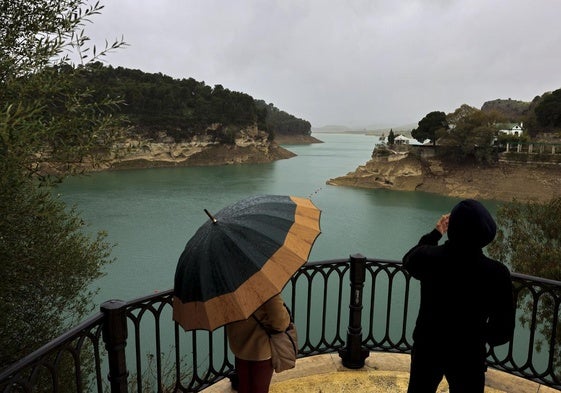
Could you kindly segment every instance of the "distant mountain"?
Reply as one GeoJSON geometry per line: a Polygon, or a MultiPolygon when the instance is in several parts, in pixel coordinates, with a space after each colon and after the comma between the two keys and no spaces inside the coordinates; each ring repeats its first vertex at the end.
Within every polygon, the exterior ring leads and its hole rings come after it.
{"type": "Polygon", "coordinates": [[[417,128],[419,124],[415,124],[411,124],[401,125],[389,127],[381,128],[374,131],[380,131],[387,132],[391,129],[395,132],[411,132],[411,130],[417,128]]]}
{"type": "Polygon", "coordinates": [[[386,127],[382,127],[379,125],[374,125],[363,127],[351,127],[339,125],[331,125],[320,127],[312,127],[312,132],[323,133],[354,133],[383,134],[387,134],[391,129],[395,132],[407,133],[418,126],[415,124],[408,124],[410,125],[390,126],[386,127]]]}
{"type": "Polygon", "coordinates": [[[531,103],[517,100],[513,100],[509,98],[510,99],[498,99],[486,102],[482,105],[481,110],[485,112],[489,112],[494,111],[504,116],[506,120],[513,122],[519,122],[523,119],[529,114],[531,103]]]}
{"type": "Polygon", "coordinates": [[[335,133],[348,132],[352,130],[352,129],[346,126],[338,125],[326,125],[328,126],[316,127],[312,127],[312,132],[327,133],[335,133]]]}

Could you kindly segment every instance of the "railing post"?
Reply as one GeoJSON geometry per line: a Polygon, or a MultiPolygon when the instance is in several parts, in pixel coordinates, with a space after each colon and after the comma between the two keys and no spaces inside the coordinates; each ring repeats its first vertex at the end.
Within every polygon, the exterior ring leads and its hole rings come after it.
{"type": "Polygon", "coordinates": [[[128,333],[127,334],[126,302],[119,300],[110,300],[105,302],[101,306],[101,311],[104,315],[103,330],[103,338],[108,353],[109,369],[108,379],[110,383],[110,389],[111,393],[124,393],[128,391],[127,381],[128,373],[126,365],[126,357],[125,350],[128,333]]]}
{"type": "Polygon", "coordinates": [[[362,348],[362,329],[361,324],[362,308],[362,296],[365,279],[366,265],[366,258],[360,254],[350,255],[350,277],[351,295],[349,307],[350,311],[349,318],[349,325],[347,331],[347,338],[346,347],[339,351],[339,355],[342,359],[343,366],[353,369],[362,368],[369,353],[368,349],[362,348]]]}

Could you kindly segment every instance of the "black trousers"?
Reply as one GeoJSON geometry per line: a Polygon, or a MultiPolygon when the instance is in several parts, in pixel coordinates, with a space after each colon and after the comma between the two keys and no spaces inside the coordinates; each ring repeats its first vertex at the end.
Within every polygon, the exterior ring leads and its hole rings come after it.
{"type": "Polygon", "coordinates": [[[472,347],[469,352],[458,348],[454,351],[454,344],[444,350],[436,348],[434,345],[420,345],[414,344],[412,352],[411,359],[410,378],[409,382],[408,393],[435,393],[441,381],[445,376],[449,386],[449,393],[483,393],[485,382],[485,355],[478,351],[474,352],[472,347]]]}

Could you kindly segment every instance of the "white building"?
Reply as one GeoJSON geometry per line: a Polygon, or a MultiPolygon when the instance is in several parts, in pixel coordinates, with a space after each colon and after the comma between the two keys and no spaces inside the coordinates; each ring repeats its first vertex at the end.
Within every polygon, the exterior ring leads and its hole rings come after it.
{"type": "Polygon", "coordinates": [[[394,138],[394,144],[399,145],[409,145],[412,140],[411,138],[406,137],[402,135],[398,135],[398,136],[394,138]]]}
{"type": "Polygon", "coordinates": [[[499,130],[499,133],[504,134],[511,136],[521,137],[519,136],[521,136],[523,132],[522,123],[518,125],[516,125],[514,126],[509,129],[503,129],[499,130]]]}
{"type": "Polygon", "coordinates": [[[394,138],[394,144],[399,145],[425,145],[430,144],[430,139],[426,139],[423,143],[418,142],[415,138],[409,138],[401,134],[394,138]]]}

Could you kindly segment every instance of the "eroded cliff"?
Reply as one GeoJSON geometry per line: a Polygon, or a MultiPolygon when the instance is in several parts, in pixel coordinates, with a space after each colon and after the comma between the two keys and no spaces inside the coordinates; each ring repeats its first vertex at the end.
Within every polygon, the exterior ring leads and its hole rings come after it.
{"type": "Polygon", "coordinates": [[[102,169],[122,169],[156,167],[225,165],[232,164],[255,163],[266,163],[295,156],[295,154],[268,140],[268,134],[253,127],[249,127],[236,132],[232,143],[226,143],[216,140],[211,133],[195,136],[190,140],[177,143],[172,141],[150,141],[135,139],[129,139],[118,149],[121,153],[117,156],[111,158],[102,169]]]}
{"type": "Polygon", "coordinates": [[[536,201],[545,202],[552,198],[561,196],[561,166],[556,164],[542,165],[543,164],[513,163],[499,162],[496,166],[464,165],[455,165],[447,164],[436,158],[422,158],[406,153],[392,153],[387,156],[375,156],[365,164],[346,175],[328,180],[326,184],[341,186],[348,186],[368,188],[381,188],[406,191],[420,191],[462,198],[471,198],[504,201],[510,201],[514,199],[521,201],[536,201]]]}

